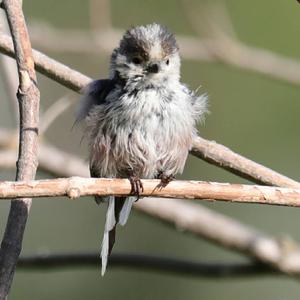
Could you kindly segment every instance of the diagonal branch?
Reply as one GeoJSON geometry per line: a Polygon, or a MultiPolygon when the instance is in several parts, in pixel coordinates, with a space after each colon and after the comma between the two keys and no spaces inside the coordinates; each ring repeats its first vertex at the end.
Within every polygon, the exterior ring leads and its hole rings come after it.
{"type": "Polygon", "coordinates": [[[296,188],[300,188],[300,183],[271,169],[264,166],[242,156],[238,154],[226,147],[213,141],[210,141],[200,137],[196,137],[193,142],[193,148],[191,152],[194,156],[198,157],[212,164],[222,168],[232,173],[244,178],[252,181],[259,184],[271,185],[276,186],[296,188]]]}
{"type": "MultiPolygon", "coordinates": [[[[21,4],[19,0],[3,0],[2,6],[5,10],[13,40],[18,70],[19,84],[17,95],[19,103],[20,119],[19,150],[17,165],[16,181],[34,179],[38,163],[37,158],[38,132],[39,102],[39,91],[36,86],[36,77],[30,42],[22,10],[21,4]]],[[[31,199],[24,198],[12,201],[3,240],[1,244],[0,255],[0,299],[6,299],[12,283],[15,269],[19,255],[21,251],[23,236],[31,204],[31,199]]]]}
{"type": "MultiPolygon", "coordinates": [[[[84,75],[51,58],[36,50],[33,50],[33,56],[36,70],[49,78],[76,92],[78,92],[91,81],[91,78],[84,75]]],[[[12,41],[10,37],[5,34],[0,33],[0,52],[13,58],[15,58],[14,50],[12,41]]]]}

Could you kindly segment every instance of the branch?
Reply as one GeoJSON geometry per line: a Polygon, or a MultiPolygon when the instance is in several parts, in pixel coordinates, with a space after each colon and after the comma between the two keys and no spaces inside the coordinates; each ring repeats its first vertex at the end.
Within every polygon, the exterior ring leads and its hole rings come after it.
{"type": "MultiPolygon", "coordinates": [[[[194,199],[202,199],[208,201],[213,201],[218,200],[223,201],[247,203],[256,203],[274,205],[292,206],[296,207],[300,206],[300,189],[283,188],[254,185],[249,185],[194,181],[186,181],[174,180],[164,187],[160,180],[142,179],[143,186],[143,190],[139,196],[149,196],[171,198],[194,199]]],[[[10,199],[24,197],[44,197],[67,196],[72,199],[84,196],[90,196],[94,195],[103,196],[111,195],[120,196],[127,196],[131,194],[131,188],[130,181],[126,179],[70,177],[66,178],[18,182],[0,181],[0,199],[10,199]]]]}
{"type": "MultiPolygon", "coordinates": [[[[109,256],[109,268],[119,267],[147,271],[166,272],[181,276],[184,275],[208,278],[237,278],[261,275],[280,275],[280,273],[269,267],[259,263],[213,263],[189,261],[177,258],[154,256],[138,254],[129,254],[120,253],[109,256]]],[[[99,268],[99,253],[93,253],[63,254],[39,255],[25,256],[19,258],[18,268],[24,269],[43,270],[80,267],[88,267],[99,268]]]]}
{"type": "MultiPolygon", "coordinates": [[[[88,77],[52,59],[47,56],[36,50],[33,50],[33,57],[35,65],[36,70],[47,77],[54,80],[58,82],[64,86],[76,92],[78,92],[92,80],[88,77]]],[[[10,37],[5,34],[0,33],[0,52],[9,56],[15,59],[15,56],[12,42],[10,37]]]]}
{"type": "Polygon", "coordinates": [[[226,147],[213,141],[210,141],[200,137],[196,137],[193,142],[193,147],[191,154],[208,162],[212,164],[222,168],[230,172],[246,179],[260,184],[277,186],[295,188],[300,188],[300,183],[271,169],[264,166],[242,156],[238,154],[226,147]]]}
{"type": "MultiPolygon", "coordinates": [[[[38,132],[39,100],[39,92],[36,86],[36,76],[34,68],[34,61],[32,55],[32,51],[20,1],[18,0],[3,0],[2,5],[5,10],[13,40],[18,70],[19,82],[19,86],[17,96],[19,102],[20,122],[19,147],[16,180],[29,180],[34,179],[38,163],[37,158],[38,132]]],[[[23,236],[32,200],[23,198],[12,202],[3,239],[1,244],[0,255],[0,299],[6,299],[12,283],[15,269],[19,255],[21,251],[23,236]]]]}

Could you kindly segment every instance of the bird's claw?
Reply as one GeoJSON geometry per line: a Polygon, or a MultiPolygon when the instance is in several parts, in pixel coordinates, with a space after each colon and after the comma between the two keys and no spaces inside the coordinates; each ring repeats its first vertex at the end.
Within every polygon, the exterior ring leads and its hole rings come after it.
{"type": "Polygon", "coordinates": [[[157,177],[157,178],[161,180],[160,184],[159,185],[160,188],[162,188],[166,187],[169,183],[175,179],[175,176],[173,175],[167,175],[162,172],[160,172],[157,177]]]}
{"type": "Polygon", "coordinates": [[[139,177],[135,176],[129,176],[129,180],[131,184],[131,191],[130,193],[137,196],[137,200],[139,200],[140,196],[140,195],[144,190],[142,182],[139,177]]]}

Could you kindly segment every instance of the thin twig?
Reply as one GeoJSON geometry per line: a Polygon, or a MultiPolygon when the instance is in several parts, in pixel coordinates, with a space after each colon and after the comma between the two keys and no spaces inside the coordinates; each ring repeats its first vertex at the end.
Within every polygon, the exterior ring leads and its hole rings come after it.
{"type": "MultiPolygon", "coordinates": [[[[139,196],[149,196],[188,199],[196,199],[210,201],[223,201],[247,203],[255,203],[273,205],[279,205],[300,207],[300,189],[284,188],[254,185],[249,185],[196,181],[187,181],[175,180],[164,186],[160,180],[150,179],[142,179],[143,189],[139,196]]],[[[73,199],[82,196],[89,196],[93,195],[104,196],[110,195],[123,196],[130,195],[132,188],[128,179],[70,177],[72,178],[65,178],[18,182],[12,181],[0,181],[0,199],[8,199],[24,197],[44,197],[67,196],[73,199]]]]}
{"type": "MultiPolygon", "coordinates": [[[[137,270],[161,272],[165,272],[180,276],[184,275],[207,278],[218,278],[222,279],[247,277],[264,275],[280,275],[281,273],[265,265],[258,263],[217,263],[190,261],[177,258],[165,257],[141,254],[136,254],[116,253],[109,256],[109,268],[125,268],[137,270]]],[[[94,252],[90,253],[57,254],[43,255],[33,255],[20,257],[18,264],[18,269],[29,270],[41,270],[46,271],[50,269],[53,270],[69,268],[88,267],[99,268],[99,253],[94,252]]]]}
{"type": "MultiPolygon", "coordinates": [[[[3,0],[2,3],[7,17],[10,30],[12,34],[18,69],[19,82],[19,86],[17,95],[19,103],[20,119],[19,152],[18,156],[16,180],[29,180],[34,179],[38,163],[37,158],[38,132],[39,102],[39,91],[36,86],[37,83],[32,54],[31,46],[23,14],[21,4],[19,0],[3,0]]],[[[22,246],[23,235],[31,204],[31,199],[25,198],[12,201],[3,240],[1,244],[0,255],[0,300],[6,299],[12,283],[17,262],[22,246]]]]}

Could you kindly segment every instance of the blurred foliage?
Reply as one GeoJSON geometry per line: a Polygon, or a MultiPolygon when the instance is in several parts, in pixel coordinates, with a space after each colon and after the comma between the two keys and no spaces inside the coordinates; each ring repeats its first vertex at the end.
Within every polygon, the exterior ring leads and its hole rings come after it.
{"type": "MultiPolygon", "coordinates": [[[[209,94],[211,114],[207,116],[206,124],[199,129],[204,137],[220,142],[248,157],[299,180],[299,158],[300,142],[298,137],[300,102],[300,87],[263,77],[222,64],[212,64],[183,60],[182,80],[195,89],[201,84],[201,90],[209,94]]],[[[267,299],[297,299],[300,291],[298,282],[282,277],[272,277],[226,280],[209,280],[121,269],[108,270],[104,278],[100,277],[100,269],[76,269],[48,272],[18,271],[15,278],[10,299],[94,299],[98,298],[113,299],[244,299],[262,298],[267,299]]],[[[97,207],[89,197],[73,202],[61,199],[46,199],[34,201],[24,240],[23,253],[62,251],[79,251],[100,249],[104,218],[104,207],[97,207]]],[[[299,21],[300,7],[296,1],[279,0],[275,1],[244,1],[218,1],[226,6],[240,40],[250,45],[264,48],[300,59],[299,21]]],[[[125,228],[120,228],[115,251],[141,252],[209,261],[228,261],[245,259],[240,256],[163,225],[157,221],[134,212],[125,228]]],[[[133,0],[113,0],[111,2],[113,26],[124,29],[133,25],[156,21],[166,25],[178,34],[196,34],[184,12],[181,1],[133,0]]],[[[290,235],[300,242],[299,225],[299,210],[290,208],[214,203],[209,207],[277,236],[290,235]]],[[[88,1],[26,0],[24,4],[24,10],[28,21],[39,20],[50,23],[57,28],[89,29],[89,19],[88,1]]],[[[87,157],[85,144],[80,145],[81,129],[70,130],[74,122],[73,109],[58,118],[47,133],[49,141],[66,150],[87,157]]],[[[109,56],[99,53],[99,57],[87,57],[65,54],[48,54],[94,78],[107,76],[109,56]]],[[[182,177],[203,180],[245,182],[238,177],[191,157],[182,177]]],[[[42,96],[42,108],[45,109],[60,96],[65,93],[66,89],[40,75],[39,84],[42,96]]],[[[4,94],[1,93],[0,126],[13,126],[4,94]]],[[[199,16],[199,24],[209,1],[186,1],[199,16]]],[[[8,204],[1,202],[0,207],[0,230],[2,235],[5,226],[8,204]]],[[[12,179],[14,173],[1,171],[1,178],[12,179]]],[[[38,173],[39,178],[47,178],[48,174],[38,173]]],[[[0,89],[4,89],[0,77],[0,89]]],[[[205,31],[205,22],[201,30],[205,31]]]]}

